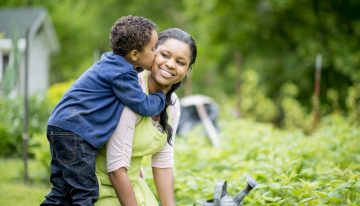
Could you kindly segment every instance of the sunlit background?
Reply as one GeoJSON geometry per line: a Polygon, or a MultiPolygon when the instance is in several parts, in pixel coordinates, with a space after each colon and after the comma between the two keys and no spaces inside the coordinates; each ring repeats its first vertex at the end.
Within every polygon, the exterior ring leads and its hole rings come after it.
{"type": "MultiPolygon", "coordinates": [[[[178,27],[190,33],[197,42],[198,56],[191,74],[184,85],[177,93],[182,98],[198,94],[210,97],[217,110],[211,117],[218,133],[212,136],[200,120],[191,130],[178,135],[176,146],[176,158],[175,192],[178,205],[192,205],[197,199],[212,199],[215,183],[218,179],[227,180],[230,195],[234,195],[246,185],[246,175],[250,174],[260,185],[243,200],[246,205],[360,205],[360,25],[360,0],[305,0],[301,1],[285,0],[135,0],[1,0],[0,5],[0,169],[0,205],[38,205],[50,189],[49,176],[49,148],[45,133],[47,119],[52,109],[69,86],[90,66],[99,59],[102,53],[109,50],[108,37],[111,26],[119,17],[127,15],[138,15],[152,19],[157,25],[158,32],[171,27],[178,27]],[[214,145],[210,136],[218,138],[219,145],[214,145]]],[[[147,181],[153,185],[150,170],[147,181]]]]}

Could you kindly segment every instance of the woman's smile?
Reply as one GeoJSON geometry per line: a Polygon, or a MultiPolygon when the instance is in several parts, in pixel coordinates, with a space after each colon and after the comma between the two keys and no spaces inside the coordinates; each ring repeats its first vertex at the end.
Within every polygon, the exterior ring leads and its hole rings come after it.
{"type": "Polygon", "coordinates": [[[175,74],[174,74],[171,72],[165,69],[161,68],[160,67],[160,72],[163,76],[167,78],[171,78],[172,77],[177,75],[175,74]]]}

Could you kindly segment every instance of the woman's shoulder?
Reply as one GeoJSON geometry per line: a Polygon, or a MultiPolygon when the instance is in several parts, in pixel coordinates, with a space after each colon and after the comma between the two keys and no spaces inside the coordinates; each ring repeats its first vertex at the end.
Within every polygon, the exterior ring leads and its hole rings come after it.
{"type": "Polygon", "coordinates": [[[176,93],[172,93],[171,100],[172,103],[171,104],[169,107],[171,114],[171,119],[176,120],[179,118],[180,114],[180,101],[176,93]]]}
{"type": "Polygon", "coordinates": [[[179,104],[178,100],[179,101],[177,94],[174,92],[173,91],[171,98],[171,99],[173,103],[178,102],[179,104]]]}

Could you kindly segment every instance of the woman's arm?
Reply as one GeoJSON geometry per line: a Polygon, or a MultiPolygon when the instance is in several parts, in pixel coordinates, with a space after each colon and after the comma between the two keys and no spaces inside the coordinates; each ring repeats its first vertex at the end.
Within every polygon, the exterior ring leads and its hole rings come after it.
{"type": "Polygon", "coordinates": [[[175,104],[170,107],[170,124],[173,130],[171,145],[167,143],[160,152],[152,156],[152,161],[153,175],[158,195],[162,206],[171,206],[175,205],[174,188],[173,162],[174,151],[173,147],[180,115],[180,105],[175,93],[174,93],[172,97],[172,101],[175,104]]]}
{"type": "Polygon", "coordinates": [[[132,185],[128,177],[127,173],[127,169],[123,167],[121,167],[121,168],[115,171],[109,173],[109,177],[116,193],[118,199],[122,206],[136,206],[137,202],[135,196],[132,185]]]}
{"type": "Polygon", "coordinates": [[[106,146],[106,153],[107,169],[110,180],[113,186],[119,201],[123,206],[132,205],[130,206],[137,205],[135,195],[133,190],[132,185],[127,174],[127,171],[130,166],[132,146],[132,142],[134,133],[135,126],[137,121],[137,117],[135,113],[129,109],[130,108],[125,107],[122,113],[117,127],[112,136],[109,140],[106,146]]]}
{"type": "Polygon", "coordinates": [[[174,189],[174,182],[173,169],[171,168],[159,168],[153,167],[153,175],[158,195],[162,206],[175,206],[174,189]]]}
{"type": "Polygon", "coordinates": [[[152,167],[161,168],[172,168],[174,163],[173,164],[174,156],[174,146],[177,128],[179,122],[180,114],[180,103],[175,93],[173,93],[172,97],[172,101],[174,104],[169,107],[169,123],[172,128],[173,131],[172,136],[171,145],[167,143],[164,146],[160,151],[152,156],[152,167]]]}

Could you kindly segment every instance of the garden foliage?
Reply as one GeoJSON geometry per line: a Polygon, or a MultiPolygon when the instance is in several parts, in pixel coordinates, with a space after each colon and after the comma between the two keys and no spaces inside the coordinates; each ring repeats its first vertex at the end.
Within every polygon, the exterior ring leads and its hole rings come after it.
{"type": "Polygon", "coordinates": [[[306,135],[300,130],[287,131],[279,130],[268,124],[261,124],[246,120],[221,121],[221,147],[217,148],[210,147],[207,139],[200,128],[182,138],[177,138],[175,147],[176,153],[176,175],[175,182],[178,205],[188,205],[198,199],[212,199],[216,180],[228,180],[228,193],[234,195],[246,186],[246,175],[252,175],[260,184],[245,200],[245,205],[360,205],[360,147],[355,143],[360,141],[360,129],[349,124],[347,120],[336,115],[325,118],[323,124],[314,134],[306,135]]]}
{"type": "MultiPolygon", "coordinates": [[[[23,98],[8,99],[0,97],[0,156],[7,157],[21,156],[23,147],[22,138],[24,119],[24,102],[23,98]]],[[[50,108],[45,98],[40,95],[35,95],[29,98],[29,133],[30,139],[33,134],[38,133],[44,132],[46,128],[46,123],[50,112],[50,108]]]]}

